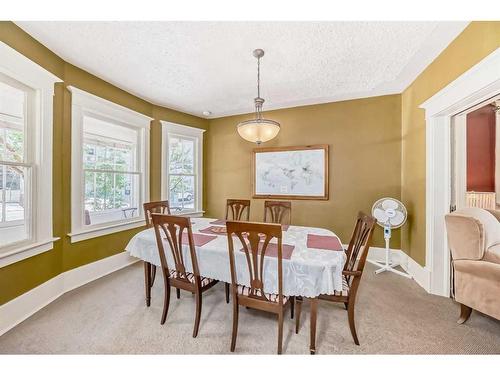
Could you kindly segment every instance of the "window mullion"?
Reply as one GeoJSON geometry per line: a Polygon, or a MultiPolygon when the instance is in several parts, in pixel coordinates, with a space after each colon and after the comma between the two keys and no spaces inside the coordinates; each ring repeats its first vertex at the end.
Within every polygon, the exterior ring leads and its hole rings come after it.
{"type": "Polygon", "coordinates": [[[93,174],[93,190],[94,200],[93,204],[94,208],[94,212],[96,210],[96,206],[97,192],[97,174],[95,171],[93,174]]]}
{"type": "Polygon", "coordinates": [[[3,166],[2,171],[2,222],[5,222],[6,220],[6,176],[6,172],[7,168],[3,166]]]}
{"type": "Polygon", "coordinates": [[[113,173],[113,209],[116,208],[116,173],[113,173]]]}
{"type": "Polygon", "coordinates": [[[32,168],[33,164],[32,163],[18,162],[4,161],[0,161],[0,165],[16,167],[32,168]]]}

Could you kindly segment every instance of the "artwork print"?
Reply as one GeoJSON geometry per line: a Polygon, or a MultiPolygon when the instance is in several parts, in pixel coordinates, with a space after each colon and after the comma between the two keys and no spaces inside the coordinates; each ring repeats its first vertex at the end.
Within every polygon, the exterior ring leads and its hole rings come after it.
{"type": "Polygon", "coordinates": [[[295,199],[328,199],[328,146],[323,145],[319,146],[313,146],[280,148],[254,149],[254,198],[269,197],[295,199]]]}

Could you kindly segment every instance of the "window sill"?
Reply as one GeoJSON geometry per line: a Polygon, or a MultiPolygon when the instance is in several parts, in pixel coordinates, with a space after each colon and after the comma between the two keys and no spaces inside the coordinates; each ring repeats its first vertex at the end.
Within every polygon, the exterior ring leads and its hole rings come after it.
{"type": "Polygon", "coordinates": [[[123,231],[145,226],[145,221],[143,218],[137,220],[124,222],[106,226],[93,228],[70,233],[67,235],[70,237],[71,243],[82,241],[89,239],[98,237],[123,231]]]}
{"type": "Polygon", "coordinates": [[[17,262],[53,249],[53,243],[61,238],[52,238],[47,240],[22,246],[22,247],[11,250],[4,253],[0,253],[0,268],[4,267],[17,262]]]}

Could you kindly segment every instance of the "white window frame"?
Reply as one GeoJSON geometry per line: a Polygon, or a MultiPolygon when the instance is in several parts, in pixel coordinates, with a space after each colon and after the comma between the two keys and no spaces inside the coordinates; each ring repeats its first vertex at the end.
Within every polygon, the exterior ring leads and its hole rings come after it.
{"type": "Polygon", "coordinates": [[[72,86],[68,86],[72,97],[72,146],[71,199],[71,231],[68,235],[73,243],[105,235],[135,228],[145,225],[145,220],[142,203],[149,201],[149,145],[150,125],[152,118],[96,96],[72,86]],[[137,148],[138,161],[137,170],[139,177],[139,193],[138,216],[115,221],[92,225],[84,225],[84,213],[83,209],[84,191],[83,146],[83,118],[87,115],[116,124],[132,128],[138,131],[139,137],[137,148]]]}
{"type": "Polygon", "coordinates": [[[27,114],[27,128],[25,146],[29,155],[27,162],[31,171],[31,185],[29,193],[30,199],[29,208],[26,212],[28,217],[27,223],[31,237],[29,240],[11,244],[0,248],[0,268],[8,265],[53,249],[53,243],[59,239],[53,236],[52,206],[52,178],[53,106],[54,84],[63,81],[4,43],[0,41],[0,73],[33,90],[31,100],[33,110],[27,114]]]}
{"type": "Polygon", "coordinates": [[[203,206],[203,137],[204,129],[187,126],[164,121],[160,121],[162,129],[161,182],[161,200],[169,200],[169,144],[170,136],[177,136],[183,138],[187,138],[194,139],[195,147],[195,206],[193,210],[187,210],[175,214],[183,216],[198,217],[202,217],[204,213],[203,206]]]}

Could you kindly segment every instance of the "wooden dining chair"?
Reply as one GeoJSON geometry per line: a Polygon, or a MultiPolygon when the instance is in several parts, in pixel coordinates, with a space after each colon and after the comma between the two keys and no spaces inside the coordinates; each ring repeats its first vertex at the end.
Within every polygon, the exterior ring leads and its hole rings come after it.
{"type": "MultiPolygon", "coordinates": [[[[341,292],[337,292],[333,295],[320,295],[319,298],[327,301],[344,303],[346,309],[348,313],[348,317],[349,327],[354,340],[355,344],[359,346],[359,342],[356,331],[354,316],[356,296],[363,272],[371,241],[374,228],[377,220],[375,218],[365,214],[363,212],[359,212],[355,227],[346,253],[346,262],[342,273],[343,289],[341,292]]],[[[301,315],[297,310],[297,318],[301,315]]],[[[295,329],[298,330],[298,324],[295,329]]]]}
{"type": "MultiPolygon", "coordinates": [[[[240,221],[244,220],[249,221],[250,209],[250,200],[231,199],[227,199],[226,204],[226,210],[225,219],[228,220],[240,221]],[[244,216],[245,212],[247,214],[244,216]]],[[[229,283],[225,283],[225,289],[226,303],[229,303],[229,299],[230,291],[229,283]]]]}
{"type": "Polygon", "coordinates": [[[161,324],[165,323],[169,307],[170,293],[170,286],[180,289],[188,291],[194,294],[196,303],[195,321],[193,332],[193,337],[197,336],[198,332],[202,307],[202,293],[215,285],[219,281],[200,276],[192,231],[190,218],[178,216],[157,214],[152,214],[152,219],[155,232],[163,276],[164,284],[164,306],[161,320],[161,324]],[[189,252],[192,268],[192,272],[186,271],[186,265],[183,252],[183,245],[182,241],[184,232],[187,233],[189,252]],[[174,263],[170,268],[168,264],[164,247],[164,240],[166,240],[170,249],[174,263]]]}
{"type": "MultiPolygon", "coordinates": [[[[146,225],[149,229],[153,227],[151,215],[152,213],[171,214],[168,200],[164,200],[162,201],[157,201],[144,203],[143,206],[145,217],[146,225]]],[[[151,295],[151,289],[154,283],[156,274],[156,266],[144,260],[145,289],[146,299],[146,306],[150,307],[151,295]]]]}
{"type": "Polygon", "coordinates": [[[250,200],[227,199],[226,204],[226,213],[225,218],[226,220],[241,221],[245,220],[249,222],[250,208],[250,200]]]}
{"type": "Polygon", "coordinates": [[[229,252],[231,279],[231,288],[233,300],[233,322],[231,348],[232,353],[235,349],[238,326],[239,305],[265,311],[278,315],[278,354],[282,353],[283,328],[284,310],[290,305],[292,319],[295,298],[283,296],[282,255],[282,230],[281,225],[230,221],[226,223],[229,252]],[[273,238],[277,238],[277,270],[278,294],[265,293],[263,275],[266,251],[270,242],[273,238]],[[250,287],[239,284],[235,267],[235,252],[241,252],[246,259],[250,283],[250,287]]]}
{"type": "Polygon", "coordinates": [[[279,201],[267,201],[267,199],[264,203],[264,222],[276,223],[286,225],[291,225],[291,202],[279,201]]]}

